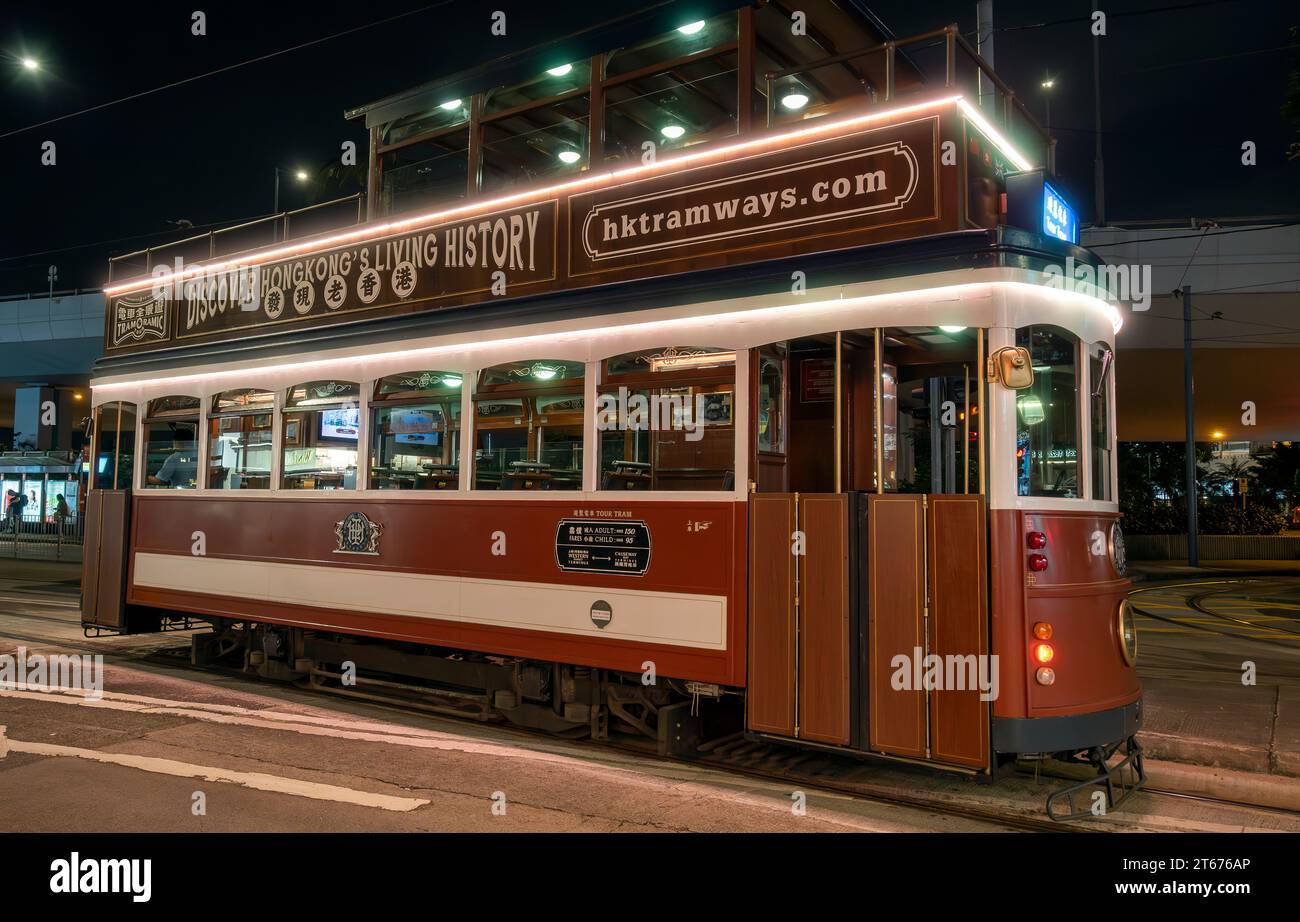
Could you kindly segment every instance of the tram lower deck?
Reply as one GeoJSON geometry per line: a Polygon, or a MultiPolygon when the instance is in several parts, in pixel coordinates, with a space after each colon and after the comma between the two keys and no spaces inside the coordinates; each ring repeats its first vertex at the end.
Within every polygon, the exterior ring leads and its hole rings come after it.
{"type": "Polygon", "coordinates": [[[407,337],[247,367],[205,363],[96,379],[95,489],[84,610],[89,629],[147,631],[198,619],[214,627],[195,641],[195,660],[226,659],[268,678],[303,678],[353,693],[424,693],[434,708],[568,733],[609,734],[611,727],[657,736],[668,750],[723,733],[919,762],[987,776],[1013,754],[1081,756],[1101,765],[1138,730],[1141,704],[1114,487],[1113,371],[1108,353],[1116,316],[1101,300],[1043,289],[1022,269],[942,271],[811,292],[796,304],[772,295],[414,340],[407,337]],[[988,372],[1003,350],[1019,350],[1037,369],[1036,385],[1017,389],[988,372]],[[638,394],[663,412],[636,416],[638,394]]]}

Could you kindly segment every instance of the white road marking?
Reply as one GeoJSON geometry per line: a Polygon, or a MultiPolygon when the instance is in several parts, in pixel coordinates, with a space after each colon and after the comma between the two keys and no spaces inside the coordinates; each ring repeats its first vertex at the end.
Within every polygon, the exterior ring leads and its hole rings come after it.
{"type": "MultiPolygon", "coordinates": [[[[256,729],[273,729],[315,736],[469,754],[552,764],[574,773],[592,776],[603,783],[616,773],[623,784],[671,792],[677,796],[696,796],[789,815],[789,793],[796,786],[745,778],[742,783],[751,791],[728,790],[707,778],[716,771],[673,764],[669,769],[677,773],[706,777],[698,782],[651,774],[638,767],[624,767],[610,762],[626,758],[616,753],[605,754],[608,761],[595,762],[517,745],[475,741],[455,734],[412,728],[397,728],[378,722],[340,719],[198,702],[183,702],[105,691],[101,699],[89,699],[81,689],[52,688],[48,691],[23,691],[0,688],[0,698],[15,698],[138,713],[188,717],[192,719],[256,729]]],[[[881,832],[914,830],[910,824],[878,818],[868,818],[815,808],[813,797],[823,800],[853,802],[853,797],[815,790],[815,784],[810,792],[809,817],[852,830],[881,832]]],[[[728,777],[725,781],[737,784],[737,779],[728,777]]]]}
{"type": "Polygon", "coordinates": [[[100,763],[117,765],[153,773],[200,779],[204,781],[230,783],[257,790],[399,812],[409,812],[427,804],[428,800],[367,792],[338,786],[253,772],[243,772],[212,766],[199,765],[168,759],[9,739],[5,735],[5,727],[0,725],[0,759],[10,752],[20,752],[51,757],[72,757],[100,763]]]}

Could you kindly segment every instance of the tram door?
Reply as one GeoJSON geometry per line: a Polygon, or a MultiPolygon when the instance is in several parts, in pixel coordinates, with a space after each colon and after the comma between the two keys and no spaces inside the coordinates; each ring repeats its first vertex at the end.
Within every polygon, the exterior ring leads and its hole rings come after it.
{"type": "Polygon", "coordinates": [[[867,612],[865,709],[863,733],[872,751],[974,768],[986,767],[989,759],[989,700],[997,690],[994,664],[988,658],[986,507],[981,485],[981,343],[977,331],[955,327],[881,330],[880,443],[882,490],[867,498],[864,582],[867,612]]]}
{"type": "Polygon", "coordinates": [[[126,626],[125,592],[128,555],[131,484],[135,452],[136,408],[133,403],[113,402],[95,408],[92,440],[92,468],[87,502],[83,547],[82,624],[121,630],[126,626]]]}
{"type": "MultiPolygon", "coordinates": [[[[782,412],[785,437],[782,478],[754,484],[750,502],[750,658],[748,727],[755,732],[974,768],[988,765],[988,702],[981,699],[980,679],[988,674],[986,514],[980,476],[979,345],[976,332],[913,328],[905,330],[855,331],[785,344],[782,412]]],[[[762,431],[764,416],[759,392],[756,429],[762,431]]]]}

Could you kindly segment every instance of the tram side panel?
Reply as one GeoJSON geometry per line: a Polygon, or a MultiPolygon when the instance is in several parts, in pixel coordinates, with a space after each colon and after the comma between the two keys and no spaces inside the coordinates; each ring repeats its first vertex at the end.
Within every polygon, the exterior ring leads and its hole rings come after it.
{"type": "Polygon", "coordinates": [[[1003,752],[1082,748],[1121,740],[1134,733],[1140,716],[1140,682],[1135,667],[1126,660],[1116,617],[1132,583],[1118,572],[1109,552],[1109,538],[1117,513],[997,510],[992,513],[992,622],[993,648],[1000,654],[1000,691],[994,705],[994,747],[1003,752]],[[1034,571],[1028,561],[1034,553],[1046,558],[1046,569],[1034,571]],[[1050,682],[1039,679],[1042,668],[1050,669],[1050,682]],[[1034,634],[1040,624],[1043,635],[1034,634]]]}
{"type": "Polygon", "coordinates": [[[160,609],[451,647],[637,673],[651,663],[659,675],[739,687],[745,685],[746,505],[732,502],[591,502],[584,500],[333,499],[316,496],[251,498],[138,494],[134,496],[128,602],[160,609]]]}

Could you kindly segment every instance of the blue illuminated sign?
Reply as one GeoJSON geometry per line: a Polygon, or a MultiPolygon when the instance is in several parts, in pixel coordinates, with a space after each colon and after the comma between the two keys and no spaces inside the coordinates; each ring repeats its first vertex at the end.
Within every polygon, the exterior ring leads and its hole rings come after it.
{"type": "Polygon", "coordinates": [[[1078,222],[1076,213],[1065,200],[1051,186],[1043,182],[1042,227],[1044,234],[1069,243],[1078,243],[1078,222]]]}

